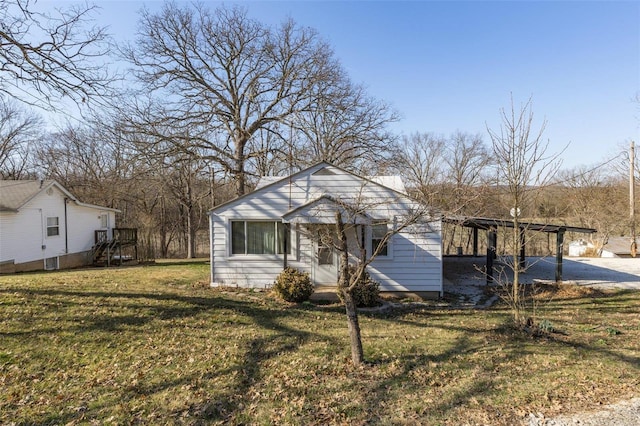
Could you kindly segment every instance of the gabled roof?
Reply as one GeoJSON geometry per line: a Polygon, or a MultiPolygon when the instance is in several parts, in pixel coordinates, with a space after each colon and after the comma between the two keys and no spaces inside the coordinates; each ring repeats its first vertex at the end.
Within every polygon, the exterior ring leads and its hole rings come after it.
{"type": "Polygon", "coordinates": [[[336,207],[340,209],[342,216],[354,218],[357,223],[370,223],[372,219],[365,211],[359,211],[351,206],[339,201],[328,195],[323,195],[285,213],[282,217],[285,222],[295,222],[298,217],[305,217],[304,223],[334,223],[334,216],[336,207]],[[325,216],[327,213],[331,215],[330,217],[325,216]],[[327,209],[325,206],[331,206],[327,209]]]}
{"type": "MultiPolygon", "coordinates": [[[[365,178],[369,180],[378,184],[394,190],[401,193],[406,194],[406,189],[402,180],[400,176],[394,175],[380,175],[376,176],[366,176],[365,178]]],[[[256,186],[255,190],[257,190],[274,183],[287,178],[287,176],[262,176],[259,180],[256,186]]]]}
{"type": "Polygon", "coordinates": [[[0,180],[0,211],[18,212],[21,208],[38,195],[49,190],[54,187],[60,191],[68,198],[77,204],[82,206],[118,212],[120,210],[80,202],[75,196],[54,180],[0,180]]]}
{"type": "Polygon", "coordinates": [[[264,191],[268,188],[284,180],[288,180],[295,181],[297,177],[313,169],[317,169],[313,174],[319,173],[323,175],[323,170],[329,168],[334,168],[348,174],[368,182],[387,188],[401,196],[411,198],[404,190],[404,185],[399,176],[377,176],[363,177],[327,162],[321,162],[296,172],[288,176],[269,176],[261,178],[254,190],[243,195],[235,198],[219,205],[209,211],[212,212],[237,202],[248,196],[252,196],[259,191],[264,191]]]}
{"type": "MultiPolygon", "coordinates": [[[[53,186],[56,186],[64,192],[68,192],[52,180],[46,180],[42,181],[36,180],[0,180],[0,211],[17,211],[32,199],[40,193],[44,192],[53,186]]],[[[65,194],[72,198],[71,194],[65,194]]]]}

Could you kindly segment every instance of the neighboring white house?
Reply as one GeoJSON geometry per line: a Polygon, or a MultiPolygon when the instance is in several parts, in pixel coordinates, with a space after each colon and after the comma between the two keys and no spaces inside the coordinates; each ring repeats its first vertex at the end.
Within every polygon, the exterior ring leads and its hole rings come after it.
{"type": "Polygon", "coordinates": [[[631,237],[608,237],[605,245],[601,248],[596,247],[592,242],[580,239],[569,244],[568,256],[588,256],[590,252],[593,255],[599,252],[599,257],[608,258],[626,258],[631,257],[631,237]]]}
{"type": "Polygon", "coordinates": [[[585,240],[582,238],[571,242],[568,247],[568,256],[573,257],[581,257],[586,255],[588,251],[595,252],[595,247],[592,242],[585,240]]]}
{"type": "Polygon", "coordinates": [[[417,217],[417,212],[421,213],[418,219],[410,221],[411,225],[394,234],[368,268],[370,276],[380,283],[382,292],[410,292],[429,297],[443,295],[442,270],[441,221],[439,217],[432,217],[417,203],[405,194],[401,181],[392,177],[363,178],[327,163],[321,163],[287,177],[266,179],[252,192],[215,208],[210,212],[211,286],[233,286],[263,288],[271,286],[279,273],[287,266],[309,273],[315,286],[336,286],[338,277],[339,257],[332,245],[320,237],[335,234],[335,212],[340,210],[347,225],[351,263],[359,256],[358,242],[362,242],[368,256],[388,232],[394,232],[411,217],[417,217]]]}
{"type": "Polygon", "coordinates": [[[111,238],[117,210],[83,203],[58,183],[52,180],[0,180],[0,272],[5,273],[44,269],[48,270],[80,266],[91,263],[90,251],[95,242],[95,230],[107,231],[107,238],[111,238]]]}

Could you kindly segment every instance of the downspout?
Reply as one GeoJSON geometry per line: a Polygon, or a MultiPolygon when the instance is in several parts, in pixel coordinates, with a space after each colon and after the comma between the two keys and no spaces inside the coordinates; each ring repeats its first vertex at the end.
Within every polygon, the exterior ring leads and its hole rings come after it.
{"type": "Polygon", "coordinates": [[[69,254],[68,245],[68,215],[67,208],[68,198],[64,197],[64,218],[65,238],[65,254],[69,254]]]}
{"type": "MultiPolygon", "coordinates": [[[[41,222],[41,250],[44,252],[46,250],[45,239],[45,234],[46,230],[44,222],[44,217],[42,209],[38,209],[40,214],[41,222]]],[[[43,258],[45,257],[43,252],[43,258]]]]}

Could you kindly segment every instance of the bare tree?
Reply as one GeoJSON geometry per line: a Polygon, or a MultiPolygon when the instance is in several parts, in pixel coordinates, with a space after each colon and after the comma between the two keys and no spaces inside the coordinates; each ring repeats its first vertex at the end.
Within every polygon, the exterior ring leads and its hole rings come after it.
{"type": "Polygon", "coordinates": [[[590,168],[583,166],[559,173],[563,182],[565,206],[572,220],[582,226],[598,229],[597,240],[592,240],[596,250],[600,250],[607,242],[610,236],[623,235],[626,231],[628,204],[627,196],[629,192],[624,179],[610,174],[600,168],[590,168]]]}
{"type": "Polygon", "coordinates": [[[297,156],[299,165],[304,166],[324,161],[349,169],[361,169],[366,165],[370,170],[371,166],[395,154],[394,137],[387,129],[387,125],[398,120],[398,114],[387,103],[368,96],[364,87],[351,83],[347,76],[341,73],[334,81],[324,81],[316,86],[316,101],[312,108],[295,115],[292,125],[297,129],[295,142],[301,155],[297,156]]]}
{"type": "Polygon", "coordinates": [[[25,177],[29,172],[30,163],[29,158],[30,146],[41,137],[43,130],[43,124],[41,118],[37,115],[19,106],[14,102],[7,100],[0,96],[0,178],[7,179],[20,179],[25,177]]]}
{"type": "Polygon", "coordinates": [[[439,205],[442,185],[445,172],[444,168],[447,142],[444,137],[428,133],[414,133],[402,137],[403,150],[398,168],[403,176],[422,201],[430,205],[439,205]]]}
{"type": "Polygon", "coordinates": [[[308,219],[302,222],[317,224],[308,228],[306,234],[309,239],[335,250],[340,260],[339,265],[338,289],[345,306],[353,365],[361,365],[364,360],[361,335],[357,309],[354,293],[369,266],[383,252],[394,235],[402,233],[409,238],[426,234],[434,215],[426,206],[398,193],[394,196],[387,190],[382,194],[370,189],[365,182],[355,194],[344,194],[340,198],[325,196],[322,202],[318,202],[317,208],[309,210],[308,219]],[[384,224],[386,232],[377,236],[376,243],[372,243],[370,251],[365,241],[366,232],[371,232],[371,226],[384,224]]]}
{"type": "MultiPolygon", "coordinates": [[[[489,169],[492,164],[492,159],[485,144],[480,135],[474,135],[458,131],[450,136],[444,160],[448,167],[448,181],[454,187],[448,194],[449,198],[454,204],[446,210],[461,209],[468,209],[472,200],[477,198],[489,178],[489,169]]],[[[468,212],[474,215],[475,212],[468,212]]]]}
{"type": "MultiPolygon", "coordinates": [[[[248,17],[246,10],[236,7],[231,8],[221,7],[212,12],[203,5],[180,8],[174,3],[166,3],[160,13],[154,14],[144,9],[141,15],[137,44],[123,49],[124,56],[136,67],[136,75],[146,91],[162,99],[163,111],[160,119],[171,128],[189,128],[190,146],[206,152],[207,158],[216,162],[235,179],[237,196],[246,192],[247,160],[265,153],[250,151],[250,140],[258,132],[286,119],[296,112],[309,110],[315,102],[312,89],[317,82],[327,78],[335,68],[331,50],[315,31],[297,26],[292,20],[286,21],[277,28],[272,28],[248,17]],[[191,131],[193,127],[206,129],[200,132],[191,131]]],[[[173,140],[183,140],[180,133],[174,135],[162,135],[173,140]]]]}
{"type": "Polygon", "coordinates": [[[512,249],[512,262],[509,266],[513,271],[513,281],[509,300],[514,316],[515,323],[520,326],[524,322],[519,282],[521,245],[522,247],[521,233],[520,214],[527,208],[531,208],[536,188],[548,184],[560,167],[559,154],[547,154],[548,142],[543,141],[542,137],[547,121],[543,121],[537,132],[533,127],[533,115],[531,98],[517,110],[512,97],[510,108],[501,110],[501,124],[499,130],[487,129],[492,142],[492,149],[500,175],[501,183],[504,187],[508,198],[511,204],[511,210],[513,218],[512,249]]]}
{"type": "Polygon", "coordinates": [[[54,13],[36,11],[35,1],[27,0],[0,0],[0,93],[19,99],[26,103],[43,107],[55,107],[62,98],[73,99],[78,105],[100,98],[108,88],[112,78],[108,73],[103,60],[109,51],[107,35],[104,28],[87,25],[97,7],[85,5],[75,5],[65,9],[56,9],[54,13]]]}
{"type": "Polygon", "coordinates": [[[112,121],[109,117],[99,116],[91,119],[81,125],[69,123],[58,131],[49,133],[35,148],[33,154],[40,174],[45,177],[56,179],[73,193],[86,202],[122,209],[118,219],[126,222],[134,221],[135,212],[128,206],[136,204],[137,185],[148,185],[155,166],[142,162],[135,149],[135,145],[119,123],[112,121]]]}

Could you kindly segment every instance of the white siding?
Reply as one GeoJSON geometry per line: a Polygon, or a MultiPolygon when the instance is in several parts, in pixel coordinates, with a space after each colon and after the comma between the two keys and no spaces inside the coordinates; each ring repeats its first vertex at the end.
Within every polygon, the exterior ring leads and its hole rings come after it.
{"type": "Polygon", "coordinates": [[[50,194],[41,193],[33,199],[17,213],[9,213],[3,212],[2,216],[10,220],[3,221],[0,231],[2,243],[1,253],[2,261],[14,259],[16,263],[21,263],[58,256],[65,253],[64,228],[64,207],[62,194],[56,189],[51,189],[50,194]],[[47,237],[47,217],[59,217],[59,235],[47,237]]]}
{"type": "Polygon", "coordinates": [[[381,291],[442,291],[442,263],[440,225],[439,220],[411,233],[404,232],[394,235],[391,242],[392,257],[390,259],[382,258],[374,259],[368,270],[373,279],[381,283],[381,291]]]}
{"type": "Polygon", "coordinates": [[[0,261],[14,260],[16,264],[69,254],[79,253],[90,250],[94,243],[94,231],[100,228],[100,214],[108,213],[111,226],[115,223],[115,212],[92,207],[77,205],[73,200],[67,203],[67,218],[65,222],[65,195],[53,186],[50,191],[40,193],[31,200],[16,213],[12,212],[0,212],[0,261]],[[59,234],[55,236],[47,236],[47,217],[58,217],[59,234]]]}
{"type": "MultiPolygon", "coordinates": [[[[261,188],[245,196],[217,208],[211,213],[212,285],[227,285],[249,287],[269,287],[283,268],[284,256],[231,256],[229,246],[229,220],[280,220],[287,213],[295,210],[324,195],[354,205],[367,206],[366,211],[370,217],[392,221],[394,217],[399,218],[415,205],[402,194],[335,168],[328,166],[335,174],[312,174],[326,165],[320,165],[295,175],[290,179],[285,179],[261,188]]],[[[414,227],[409,231],[394,235],[392,242],[392,256],[388,259],[377,259],[369,266],[370,274],[381,283],[382,289],[386,291],[442,291],[442,280],[440,222],[436,221],[428,226],[414,227]]],[[[296,239],[295,250],[287,258],[287,265],[309,272],[312,268],[313,244],[303,233],[293,232],[292,237],[296,239]]],[[[297,226],[292,224],[292,232],[297,226]]]]}
{"type": "Polygon", "coordinates": [[[68,223],[68,237],[69,253],[78,253],[90,250],[95,243],[95,231],[103,228],[101,222],[101,217],[104,213],[109,215],[108,224],[109,222],[109,238],[111,238],[111,228],[115,221],[114,212],[80,205],[70,202],[67,207],[68,223]]]}
{"type": "Polygon", "coordinates": [[[46,229],[43,230],[43,220],[46,221],[39,209],[26,209],[18,213],[4,212],[0,212],[0,262],[14,260],[16,264],[45,258],[45,251],[41,248],[45,243],[44,235],[46,235],[46,229]]]}

